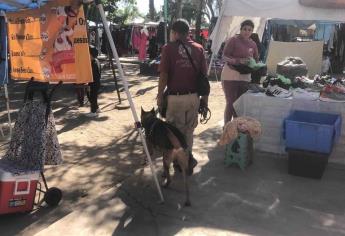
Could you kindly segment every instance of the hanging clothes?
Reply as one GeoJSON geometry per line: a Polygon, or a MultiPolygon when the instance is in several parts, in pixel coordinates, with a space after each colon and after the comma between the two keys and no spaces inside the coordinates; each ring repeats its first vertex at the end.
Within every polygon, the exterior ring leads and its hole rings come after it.
{"type": "Polygon", "coordinates": [[[135,27],[133,28],[132,37],[132,43],[133,49],[138,50],[139,52],[140,44],[141,36],[140,29],[139,27],[135,27]]]}
{"type": "Polygon", "coordinates": [[[157,58],[158,54],[158,48],[156,40],[156,37],[154,36],[152,36],[149,41],[149,45],[148,50],[149,57],[150,59],[154,59],[157,58]]]}
{"type": "Polygon", "coordinates": [[[139,54],[138,59],[141,61],[145,61],[146,59],[147,43],[148,37],[148,33],[147,29],[142,29],[140,43],[139,54]]]}
{"type": "Polygon", "coordinates": [[[157,43],[163,45],[166,43],[165,40],[165,24],[164,22],[160,22],[157,29],[157,43]]]}
{"type": "Polygon", "coordinates": [[[57,165],[62,163],[62,159],[59,142],[58,141],[53,114],[50,110],[47,118],[47,103],[40,101],[31,101],[26,102],[18,114],[18,117],[13,130],[13,135],[10,142],[9,147],[4,157],[0,160],[2,168],[12,173],[20,173],[30,171],[43,171],[45,165],[57,165]]]}
{"type": "Polygon", "coordinates": [[[326,23],[322,22],[320,23],[316,23],[316,28],[315,32],[314,37],[315,40],[320,41],[328,42],[330,39],[332,34],[334,34],[334,30],[335,30],[334,24],[330,23],[326,23]]]}

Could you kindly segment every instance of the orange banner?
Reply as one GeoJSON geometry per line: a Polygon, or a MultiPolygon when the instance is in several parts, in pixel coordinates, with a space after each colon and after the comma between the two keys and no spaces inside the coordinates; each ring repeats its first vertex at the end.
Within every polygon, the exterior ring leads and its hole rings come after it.
{"type": "Polygon", "coordinates": [[[60,0],[48,3],[38,9],[28,10],[8,14],[8,36],[11,65],[11,78],[17,80],[28,80],[33,76],[35,81],[53,82],[61,81],[69,83],[85,83],[92,82],[92,74],[86,26],[86,22],[84,14],[83,7],[77,4],[78,1],[72,0],[60,0]]]}

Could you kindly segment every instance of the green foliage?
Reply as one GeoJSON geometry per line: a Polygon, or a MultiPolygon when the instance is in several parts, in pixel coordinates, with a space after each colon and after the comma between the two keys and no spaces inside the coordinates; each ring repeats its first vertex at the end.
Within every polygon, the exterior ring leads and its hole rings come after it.
{"type": "Polygon", "coordinates": [[[195,5],[189,2],[185,3],[182,9],[182,18],[186,19],[187,21],[191,23],[193,21],[195,21],[196,13],[197,15],[197,10],[195,5]]]}
{"type": "MultiPolygon", "coordinates": [[[[139,16],[141,16],[138,10],[137,4],[137,0],[102,0],[102,5],[103,3],[104,10],[107,14],[107,19],[111,22],[119,24],[123,24],[128,22],[139,16]]],[[[99,13],[95,5],[93,4],[89,6],[88,5],[87,14],[87,18],[88,20],[97,21],[99,13]]]]}

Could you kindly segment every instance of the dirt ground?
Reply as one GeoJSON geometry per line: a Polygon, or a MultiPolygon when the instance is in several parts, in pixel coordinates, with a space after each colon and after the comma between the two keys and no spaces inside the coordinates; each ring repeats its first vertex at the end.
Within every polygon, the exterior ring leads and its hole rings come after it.
{"type": "MultiPolygon", "coordinates": [[[[106,62],[102,74],[102,85],[99,100],[101,112],[98,118],[89,118],[84,115],[90,110],[88,102],[84,107],[79,107],[76,98],[73,85],[63,85],[57,90],[52,103],[58,136],[64,160],[64,164],[57,166],[47,166],[45,172],[49,187],[58,187],[64,192],[63,200],[59,208],[51,209],[43,206],[29,215],[0,216],[0,231],[11,235],[19,233],[26,235],[30,235],[41,230],[57,218],[71,211],[74,207],[82,202],[95,198],[112,187],[122,183],[127,178],[133,175],[135,171],[142,169],[145,156],[138,134],[134,128],[134,122],[130,109],[126,109],[127,99],[122,87],[123,82],[119,81],[122,103],[119,110],[115,107],[119,104],[111,71],[106,62]],[[14,228],[13,219],[17,219],[14,228]]],[[[129,59],[123,59],[123,65],[138,116],[140,117],[140,108],[149,109],[156,105],[155,97],[157,93],[158,77],[152,76],[139,76],[139,65],[134,63],[129,59]]],[[[212,111],[212,117],[206,125],[199,125],[195,131],[196,136],[210,127],[218,126],[222,118],[224,103],[224,99],[220,83],[211,82],[212,90],[209,103],[212,111]]],[[[9,88],[11,114],[14,125],[18,109],[23,105],[25,82],[10,81],[9,88]]],[[[2,96],[1,111],[1,120],[6,132],[6,116],[4,99],[2,96]]],[[[2,140],[0,150],[2,156],[6,151],[8,140],[2,140]]],[[[211,145],[215,144],[216,138],[210,139],[211,145]]],[[[195,149],[201,148],[197,139],[195,149]]]]}
{"type": "MultiPolygon", "coordinates": [[[[255,151],[253,164],[243,172],[237,166],[229,167],[224,165],[224,148],[216,145],[222,129],[224,98],[220,83],[215,81],[211,82],[211,92],[209,103],[213,115],[206,125],[200,125],[196,128],[194,153],[199,163],[193,176],[189,178],[192,206],[183,208],[184,194],[181,174],[174,175],[171,188],[162,190],[165,198],[165,204],[158,204],[159,199],[150,169],[144,162],[145,157],[142,144],[135,129],[130,109],[124,109],[126,96],[121,88],[123,104],[119,106],[111,71],[106,68],[103,73],[100,100],[101,113],[97,119],[84,116],[89,110],[89,103],[82,108],[78,107],[73,85],[63,85],[57,92],[52,105],[57,126],[58,136],[64,159],[63,165],[46,167],[45,173],[49,186],[59,187],[63,192],[63,199],[57,207],[42,206],[29,213],[0,216],[0,236],[13,235],[35,236],[86,235],[153,235],[157,236],[166,235],[264,235],[313,235],[317,236],[332,235],[345,235],[345,226],[344,188],[345,174],[344,165],[329,163],[321,180],[299,177],[288,174],[288,162],[285,156],[255,151]]],[[[132,62],[132,59],[124,58],[122,60],[138,115],[141,107],[147,110],[156,105],[157,77],[144,76],[138,75],[139,65],[132,62]]],[[[24,82],[11,82],[10,89],[12,119],[15,121],[18,110],[23,104],[24,82]]],[[[162,172],[162,162],[159,156],[155,154],[155,163],[159,179],[162,172]]],[[[5,124],[6,117],[4,101],[0,105],[0,121],[5,124]]],[[[0,144],[0,153],[2,157],[6,151],[8,141],[2,140],[0,144]]]]}

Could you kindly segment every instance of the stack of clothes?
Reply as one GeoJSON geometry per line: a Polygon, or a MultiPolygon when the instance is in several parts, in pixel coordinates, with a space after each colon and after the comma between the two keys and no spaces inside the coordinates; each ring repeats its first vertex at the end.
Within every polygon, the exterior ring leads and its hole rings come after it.
{"type": "Polygon", "coordinates": [[[277,64],[277,70],[276,68],[277,73],[291,79],[296,77],[297,76],[306,76],[308,73],[307,67],[303,60],[301,58],[297,57],[289,57],[277,64]]]}
{"type": "Polygon", "coordinates": [[[247,133],[249,134],[251,138],[255,139],[261,136],[262,131],[260,122],[253,118],[244,116],[242,117],[234,118],[233,120],[226,123],[223,130],[223,134],[221,136],[219,141],[218,142],[219,145],[225,145],[230,143],[234,141],[239,135],[239,133],[247,133]]]}
{"type": "Polygon", "coordinates": [[[247,64],[244,64],[232,65],[233,68],[241,74],[249,74],[262,69],[266,69],[267,68],[266,64],[259,62],[257,63],[254,58],[249,58],[249,60],[247,64]]]}

